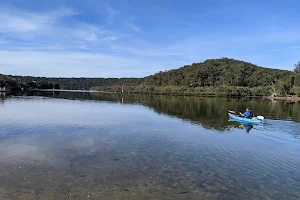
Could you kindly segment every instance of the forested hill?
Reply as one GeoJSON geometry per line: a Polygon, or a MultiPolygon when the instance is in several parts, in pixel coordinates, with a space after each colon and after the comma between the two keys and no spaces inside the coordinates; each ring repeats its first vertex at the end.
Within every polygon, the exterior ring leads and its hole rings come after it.
{"type": "Polygon", "coordinates": [[[148,85],[161,86],[188,86],[192,87],[205,86],[244,86],[251,87],[266,86],[274,84],[279,80],[284,80],[289,78],[293,74],[291,71],[274,69],[259,67],[250,63],[245,62],[226,58],[216,59],[207,60],[201,63],[194,63],[194,64],[185,66],[181,68],[168,71],[164,72],[160,72],[150,76],[146,77],[144,82],[148,85]]]}
{"type": "MultiPolygon", "coordinates": [[[[295,67],[295,72],[285,70],[273,69],[256,66],[256,65],[242,61],[225,58],[220,59],[211,59],[201,63],[196,63],[179,68],[163,72],[159,72],[153,75],[143,78],[138,86],[126,86],[124,91],[131,92],[153,94],[190,95],[237,96],[279,96],[296,95],[300,96],[300,61],[295,67]]],[[[110,91],[119,91],[121,90],[120,86],[110,87],[102,87],[94,87],[95,90],[110,91]]]]}

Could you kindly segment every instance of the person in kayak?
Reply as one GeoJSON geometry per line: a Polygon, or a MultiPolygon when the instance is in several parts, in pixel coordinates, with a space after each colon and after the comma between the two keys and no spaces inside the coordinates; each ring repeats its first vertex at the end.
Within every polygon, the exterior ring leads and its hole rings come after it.
{"type": "Polygon", "coordinates": [[[240,115],[245,118],[249,118],[249,119],[253,118],[254,114],[253,115],[253,111],[248,108],[246,108],[246,112],[245,113],[241,113],[240,111],[240,115]]]}

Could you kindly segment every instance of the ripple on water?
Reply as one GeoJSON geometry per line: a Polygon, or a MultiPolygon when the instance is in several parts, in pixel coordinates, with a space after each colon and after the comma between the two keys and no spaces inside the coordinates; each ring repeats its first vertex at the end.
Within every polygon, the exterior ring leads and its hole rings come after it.
{"type": "Polygon", "coordinates": [[[0,120],[0,157],[0,186],[5,189],[0,190],[0,197],[10,199],[16,194],[16,199],[31,199],[35,198],[54,199],[84,199],[90,197],[96,199],[237,199],[299,199],[300,173],[298,165],[300,160],[297,155],[299,148],[299,139],[288,132],[279,130],[297,130],[299,126],[294,123],[270,120],[260,126],[255,126],[249,134],[235,128],[227,129],[223,132],[204,128],[198,124],[192,124],[177,118],[164,115],[158,115],[154,111],[139,105],[122,106],[118,104],[106,102],[84,102],[52,99],[17,98],[5,105],[4,109],[13,109],[14,105],[19,111],[12,111],[7,120],[0,120]],[[33,112],[28,117],[26,113],[36,107],[40,108],[38,112],[33,112]]]}

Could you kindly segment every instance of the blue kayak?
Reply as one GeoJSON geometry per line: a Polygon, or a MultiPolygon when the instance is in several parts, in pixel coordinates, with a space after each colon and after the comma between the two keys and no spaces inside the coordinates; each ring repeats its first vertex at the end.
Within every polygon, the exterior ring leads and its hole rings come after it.
{"type": "Polygon", "coordinates": [[[230,118],[231,119],[238,122],[245,123],[261,123],[264,121],[257,119],[253,119],[240,117],[234,114],[230,113],[228,113],[230,118]]]}

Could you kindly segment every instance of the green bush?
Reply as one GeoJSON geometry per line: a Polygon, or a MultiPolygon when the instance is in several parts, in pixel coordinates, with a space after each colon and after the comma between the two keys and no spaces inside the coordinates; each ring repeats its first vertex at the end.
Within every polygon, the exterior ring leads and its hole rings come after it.
{"type": "Polygon", "coordinates": [[[293,93],[299,97],[300,97],[300,87],[293,87],[291,90],[292,94],[293,93]]]}

